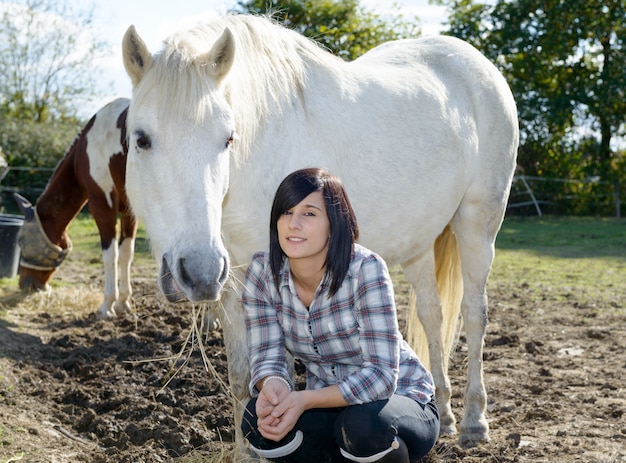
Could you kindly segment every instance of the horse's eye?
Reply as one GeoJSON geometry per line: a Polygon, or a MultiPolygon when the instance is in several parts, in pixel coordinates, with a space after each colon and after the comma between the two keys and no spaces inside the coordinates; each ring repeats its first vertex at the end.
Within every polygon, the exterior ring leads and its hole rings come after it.
{"type": "Polygon", "coordinates": [[[239,139],[239,138],[238,134],[234,131],[233,131],[227,141],[225,147],[228,148],[232,145],[233,142],[239,139]]]}
{"type": "Polygon", "coordinates": [[[149,136],[144,132],[140,130],[135,132],[136,140],[136,145],[138,149],[143,150],[147,150],[151,148],[151,140],[149,136]]]}

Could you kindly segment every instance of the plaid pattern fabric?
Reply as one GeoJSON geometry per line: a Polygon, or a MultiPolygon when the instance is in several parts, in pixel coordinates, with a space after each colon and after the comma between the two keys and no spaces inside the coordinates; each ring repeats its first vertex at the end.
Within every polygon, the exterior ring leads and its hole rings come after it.
{"type": "Polygon", "coordinates": [[[349,404],[360,404],[388,398],[394,393],[407,396],[421,403],[430,402],[435,389],[432,377],[399,333],[392,282],[385,262],[374,253],[356,244],[351,263],[341,288],[333,297],[329,297],[327,284],[321,283],[308,310],[299,299],[290,274],[289,263],[286,259],[280,273],[278,291],[273,278],[267,253],[256,253],[246,273],[242,298],[245,310],[248,346],[250,354],[251,376],[250,391],[254,396],[258,393],[253,386],[263,377],[277,374],[289,379],[287,364],[287,350],[305,364],[307,372],[307,389],[317,389],[337,383],[343,396],[349,404]]]}

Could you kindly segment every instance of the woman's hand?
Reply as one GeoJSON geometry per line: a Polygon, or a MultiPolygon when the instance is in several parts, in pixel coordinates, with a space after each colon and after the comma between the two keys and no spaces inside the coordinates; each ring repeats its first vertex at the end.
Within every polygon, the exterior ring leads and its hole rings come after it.
{"type": "Polygon", "coordinates": [[[280,380],[271,378],[264,381],[259,393],[256,404],[256,411],[259,419],[264,419],[268,417],[279,403],[290,393],[290,389],[287,384],[280,380]]]}
{"type": "Polygon", "coordinates": [[[277,380],[270,380],[265,382],[256,402],[256,410],[258,418],[257,424],[259,431],[263,437],[274,441],[278,441],[285,437],[294,427],[305,408],[304,398],[300,392],[291,392],[287,385],[281,381],[277,380]]]}
{"type": "Polygon", "coordinates": [[[337,385],[328,386],[318,390],[304,390],[292,392],[286,382],[279,379],[269,379],[264,382],[256,402],[256,410],[258,419],[257,424],[258,429],[263,437],[274,441],[278,441],[284,438],[295,426],[303,412],[312,408],[335,408],[349,405],[343,397],[337,385]]]}

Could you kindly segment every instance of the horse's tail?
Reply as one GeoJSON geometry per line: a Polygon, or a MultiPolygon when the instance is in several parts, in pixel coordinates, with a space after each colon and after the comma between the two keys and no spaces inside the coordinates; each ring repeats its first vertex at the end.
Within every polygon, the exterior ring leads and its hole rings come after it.
{"type": "MultiPolygon", "coordinates": [[[[442,312],[441,329],[443,346],[442,355],[444,370],[447,372],[450,354],[458,339],[461,301],[463,293],[463,286],[461,270],[461,260],[456,237],[450,226],[447,226],[434,242],[435,266],[435,273],[442,312]]],[[[407,340],[414,349],[425,366],[430,370],[430,360],[427,337],[417,315],[416,299],[414,291],[411,291],[409,313],[407,319],[407,340]]]]}

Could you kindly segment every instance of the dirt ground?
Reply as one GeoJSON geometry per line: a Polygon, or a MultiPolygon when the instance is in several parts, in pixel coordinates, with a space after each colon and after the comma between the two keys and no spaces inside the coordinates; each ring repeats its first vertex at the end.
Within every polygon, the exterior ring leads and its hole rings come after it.
{"type": "MultiPolygon", "coordinates": [[[[199,349],[188,340],[183,356],[177,356],[189,335],[192,317],[191,308],[171,307],[158,296],[152,268],[134,279],[135,314],[108,321],[96,321],[94,314],[101,298],[100,278],[65,262],[55,278],[85,285],[75,296],[64,286],[46,297],[5,294],[0,301],[4,316],[0,323],[0,462],[106,462],[229,461],[228,451],[233,435],[232,404],[221,380],[226,380],[227,361],[220,330],[213,330],[202,339],[208,359],[218,375],[217,379],[205,368],[199,349]],[[222,452],[223,456],[215,461],[215,452],[222,452]]],[[[609,463],[626,462],[626,319],[624,300],[605,308],[574,300],[556,300],[543,289],[512,285],[490,288],[490,317],[484,359],[491,441],[471,449],[460,449],[453,437],[443,436],[426,462],[588,462],[609,463]]],[[[453,386],[453,408],[460,420],[465,373],[464,358],[465,347],[462,336],[451,361],[450,373],[453,386]]],[[[405,309],[406,288],[401,285],[397,289],[400,310],[405,309]]]]}

